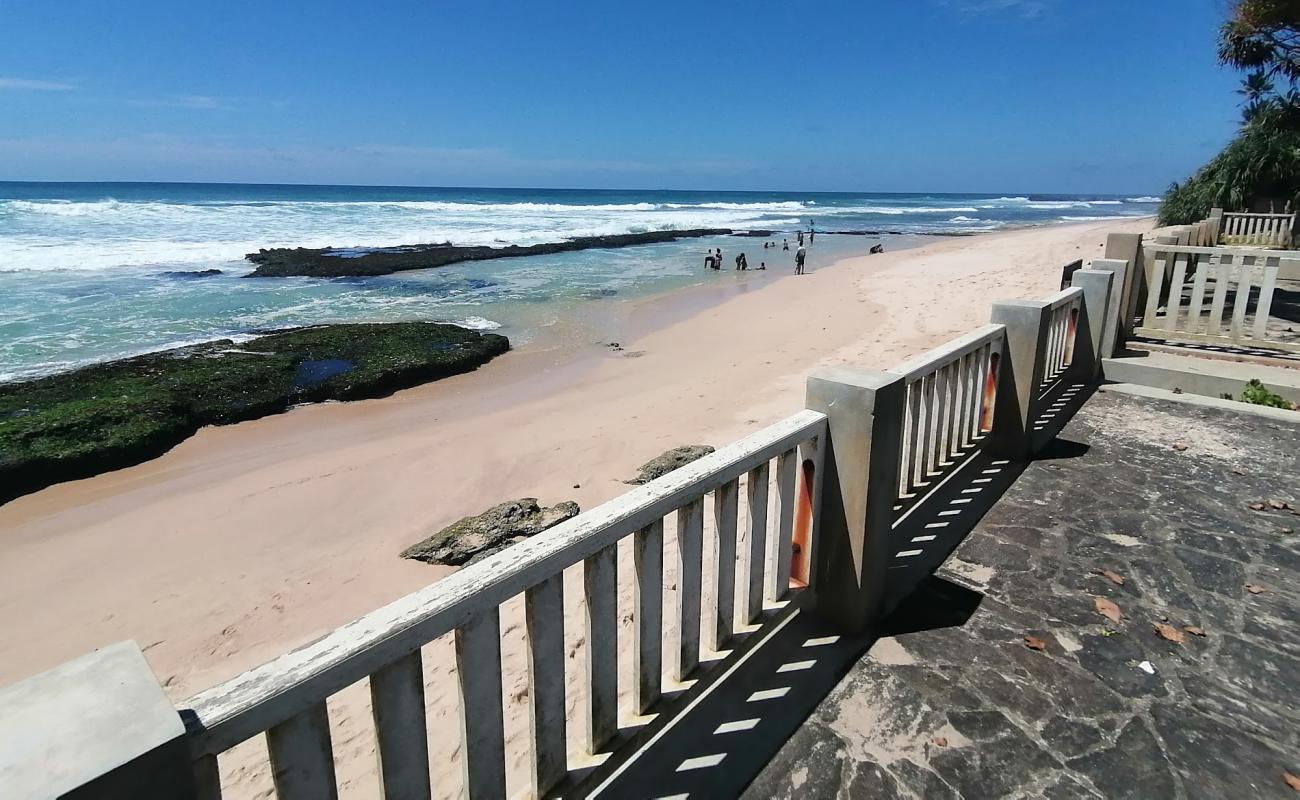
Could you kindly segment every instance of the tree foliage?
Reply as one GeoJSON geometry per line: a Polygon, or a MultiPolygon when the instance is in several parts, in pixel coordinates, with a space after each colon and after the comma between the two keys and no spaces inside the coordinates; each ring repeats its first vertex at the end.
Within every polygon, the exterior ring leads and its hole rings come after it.
{"type": "Polygon", "coordinates": [[[1237,136],[1226,148],[1187,181],[1171,185],[1164,198],[1160,215],[1161,224],[1185,224],[1204,218],[1214,206],[1241,211],[1263,202],[1295,208],[1300,196],[1300,4],[1300,0],[1236,0],[1229,18],[1220,29],[1218,56],[1221,63],[1246,72],[1239,94],[1243,97],[1243,125],[1237,136]]]}

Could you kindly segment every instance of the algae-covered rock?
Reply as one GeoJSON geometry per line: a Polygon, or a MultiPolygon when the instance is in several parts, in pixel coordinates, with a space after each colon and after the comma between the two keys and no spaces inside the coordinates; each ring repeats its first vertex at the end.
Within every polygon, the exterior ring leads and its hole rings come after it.
{"type": "Polygon", "coordinates": [[[714,452],[714,447],[706,445],[687,445],[671,449],[640,466],[638,477],[624,482],[630,484],[643,484],[669,473],[704,456],[714,452]]]}
{"type": "Polygon", "coordinates": [[[56,483],[140,463],[163,453],[204,425],[230,423],[278,413],[301,403],[379,397],[407,387],[470,371],[510,348],[506,338],[439,323],[407,322],[400,323],[327,325],[276,332],[242,343],[223,340],[103,363],[28,381],[0,384],[0,503],[56,483]]]}
{"type": "Polygon", "coordinates": [[[478,515],[461,519],[401,552],[401,557],[433,564],[459,566],[477,561],[514,543],[535,535],[577,515],[580,510],[576,502],[566,501],[550,507],[540,507],[536,498],[523,498],[497,505],[478,515]]]}

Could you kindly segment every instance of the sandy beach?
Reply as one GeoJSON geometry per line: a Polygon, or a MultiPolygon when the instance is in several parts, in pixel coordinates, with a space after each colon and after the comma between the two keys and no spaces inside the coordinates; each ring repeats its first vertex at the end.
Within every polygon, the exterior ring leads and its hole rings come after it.
{"type": "MultiPolygon", "coordinates": [[[[1064,263],[1099,256],[1107,232],[1147,230],[1150,219],[1043,227],[937,241],[916,249],[821,264],[812,250],[809,275],[750,273],[734,284],[628,302],[620,351],[603,346],[525,348],[505,355],[479,371],[367,402],[300,407],[286,414],[226,427],[205,429],[154,462],[43,490],[0,507],[0,684],[9,683],[116,640],[136,639],[173,699],[180,700],[438,578],[443,570],[397,558],[398,551],[454,520],[510,498],[533,496],[547,504],[571,498],[587,509],[622,492],[638,464],[673,446],[691,443],[720,445],[802,408],[805,375],[820,367],[848,363],[883,369],[986,321],[993,300],[1046,295],[1057,288],[1064,263]]],[[[355,731],[343,744],[364,756],[366,739],[355,731]]]]}

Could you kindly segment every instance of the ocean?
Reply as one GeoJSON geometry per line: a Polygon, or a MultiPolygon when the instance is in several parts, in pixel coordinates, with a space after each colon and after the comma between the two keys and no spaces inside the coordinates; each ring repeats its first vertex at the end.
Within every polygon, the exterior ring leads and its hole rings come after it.
{"type": "Polygon", "coordinates": [[[1159,200],[1153,196],[747,192],[495,189],[204,184],[0,183],[0,381],[20,379],[118,357],[222,337],[245,338],[259,331],[314,323],[427,319],[501,331],[520,344],[546,328],[600,312],[600,304],[646,296],[700,283],[735,280],[732,271],[704,272],[704,249],[721,246],[726,259],[743,250],[753,268],[766,259],[770,268],[788,270],[792,253],[763,250],[761,239],[731,237],[473,263],[366,279],[244,279],[252,267],[242,255],[266,247],[372,247],[449,241],[458,245],[534,244],[578,236],[706,227],[773,230],[775,241],[813,223],[820,234],[808,260],[811,268],[880,240],[889,250],[917,243],[919,237],[1154,214],[1159,200]],[[876,237],[830,235],[833,231],[880,232],[876,237]],[[216,269],[219,275],[195,276],[196,272],[216,269]]]}

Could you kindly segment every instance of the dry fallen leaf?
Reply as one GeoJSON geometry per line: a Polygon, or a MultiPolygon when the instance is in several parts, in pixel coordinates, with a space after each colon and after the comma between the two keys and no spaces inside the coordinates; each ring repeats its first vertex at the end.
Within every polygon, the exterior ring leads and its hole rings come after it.
{"type": "Polygon", "coordinates": [[[1293,790],[1300,791],[1300,777],[1284,769],[1283,774],[1283,779],[1293,790]]]}
{"type": "Polygon", "coordinates": [[[1172,446],[1173,449],[1180,452],[1188,450],[1188,445],[1184,443],[1174,443],[1172,446]]]}
{"type": "Polygon", "coordinates": [[[948,740],[944,737],[934,737],[932,740],[935,745],[941,747],[946,747],[948,744],[948,740]]]}
{"type": "Polygon", "coordinates": [[[1047,646],[1046,642],[1042,639],[1031,635],[1025,635],[1023,638],[1024,643],[1027,648],[1038,651],[1045,651],[1047,646]]]}
{"type": "Polygon", "coordinates": [[[1205,637],[1207,635],[1204,629],[1197,626],[1186,626],[1182,629],[1190,634],[1201,637],[1205,637]]]}
{"type": "Polygon", "coordinates": [[[1267,588],[1263,586],[1254,584],[1248,584],[1246,587],[1247,591],[1252,594],[1259,594],[1267,592],[1267,588]]]}
{"type": "Polygon", "coordinates": [[[1247,475],[1246,471],[1241,468],[1237,467],[1232,470],[1233,474],[1242,475],[1247,475]]]}
{"type": "Polygon", "coordinates": [[[1265,510],[1266,506],[1263,502],[1259,502],[1249,504],[1248,508],[1252,510],[1265,510]]]}
{"type": "Polygon", "coordinates": [[[1169,641],[1177,643],[1182,643],[1185,638],[1184,633],[1176,628],[1166,623],[1154,623],[1153,626],[1157,634],[1162,638],[1169,641]]]}
{"type": "Polygon", "coordinates": [[[1124,577],[1113,571],[1109,570],[1101,570],[1100,574],[1116,585],[1124,585],[1125,581],[1124,577]]]}
{"type": "Polygon", "coordinates": [[[1277,500],[1269,500],[1268,503],[1269,507],[1276,510],[1286,510],[1290,508],[1290,506],[1288,502],[1277,500]]]}
{"type": "Polygon", "coordinates": [[[1118,606],[1113,602],[1108,599],[1101,597],[1095,597],[1095,607],[1098,612],[1110,620],[1114,623],[1119,624],[1121,617],[1121,612],[1118,606]]]}

